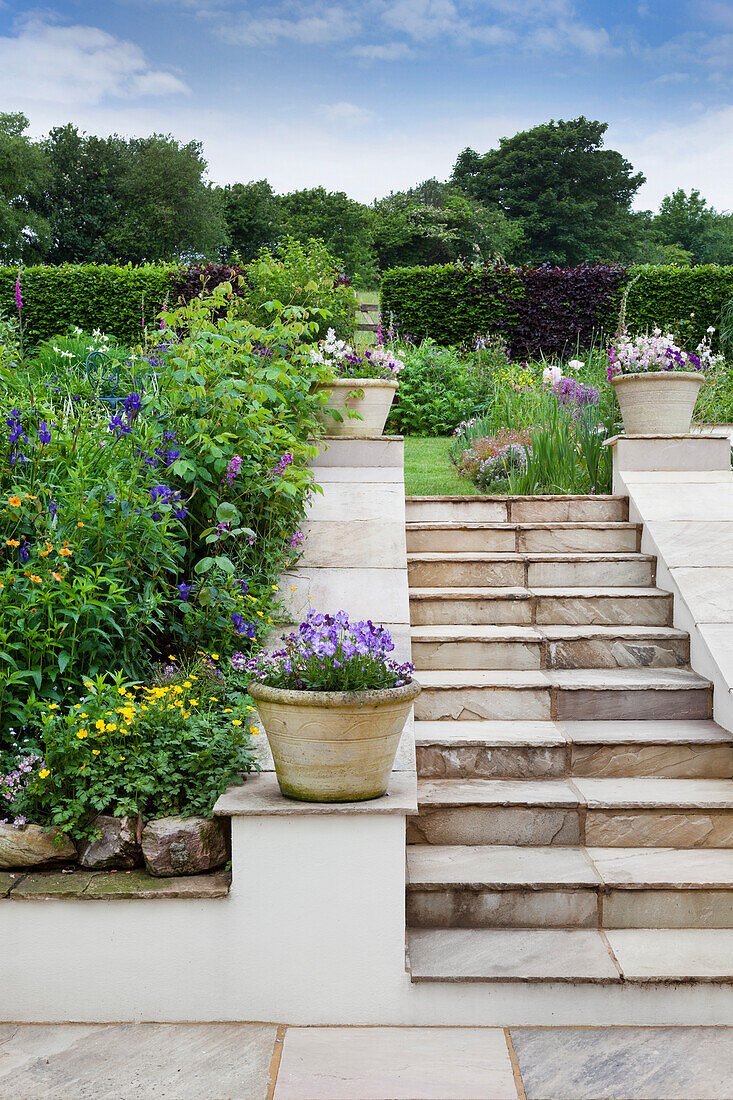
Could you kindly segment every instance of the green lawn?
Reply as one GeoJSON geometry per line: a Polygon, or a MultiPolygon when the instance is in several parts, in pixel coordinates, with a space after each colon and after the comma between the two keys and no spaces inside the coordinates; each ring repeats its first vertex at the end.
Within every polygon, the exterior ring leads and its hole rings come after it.
{"type": "Polygon", "coordinates": [[[424,438],[406,437],[404,470],[406,495],[476,495],[479,491],[471,480],[459,476],[449,461],[448,452],[450,437],[424,438]]]}

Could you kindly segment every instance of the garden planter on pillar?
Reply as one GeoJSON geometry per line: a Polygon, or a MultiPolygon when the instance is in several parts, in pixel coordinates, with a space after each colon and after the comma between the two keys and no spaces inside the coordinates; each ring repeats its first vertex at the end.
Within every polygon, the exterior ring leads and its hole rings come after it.
{"type": "Polygon", "coordinates": [[[343,418],[340,422],[323,410],[319,410],[319,418],[325,429],[327,435],[354,438],[381,437],[398,385],[396,381],[380,378],[340,378],[331,382],[319,384],[317,390],[328,394],[328,405],[338,411],[343,418]],[[359,413],[362,419],[348,417],[349,410],[359,413]]]}
{"type": "Polygon", "coordinates": [[[283,795],[301,801],[324,802],[347,802],[371,799],[385,794],[401,735],[411,707],[421,688],[415,681],[398,687],[352,692],[326,692],[283,689],[254,682],[247,689],[255,702],[273,754],[278,781],[283,795]]]}
{"type": "Polygon", "coordinates": [[[613,377],[612,382],[621,410],[625,433],[629,435],[685,434],[689,431],[696,399],[704,380],[703,374],[698,372],[663,371],[622,374],[613,377]]]}

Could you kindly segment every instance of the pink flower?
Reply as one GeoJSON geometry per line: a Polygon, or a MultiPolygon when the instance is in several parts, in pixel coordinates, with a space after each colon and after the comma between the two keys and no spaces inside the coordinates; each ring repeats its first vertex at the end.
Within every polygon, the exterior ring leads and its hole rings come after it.
{"type": "Polygon", "coordinates": [[[23,307],[23,303],[21,295],[20,273],[20,269],[19,267],[15,288],[15,295],[16,305],[19,311],[21,311],[23,307]]]}

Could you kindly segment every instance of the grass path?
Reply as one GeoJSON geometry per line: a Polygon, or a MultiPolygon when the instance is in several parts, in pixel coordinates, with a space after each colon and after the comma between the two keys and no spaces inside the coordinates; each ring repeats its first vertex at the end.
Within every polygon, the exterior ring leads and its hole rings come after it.
{"type": "Polygon", "coordinates": [[[479,491],[471,480],[458,476],[447,455],[451,437],[405,437],[405,461],[404,466],[406,495],[477,495],[479,491]]]}

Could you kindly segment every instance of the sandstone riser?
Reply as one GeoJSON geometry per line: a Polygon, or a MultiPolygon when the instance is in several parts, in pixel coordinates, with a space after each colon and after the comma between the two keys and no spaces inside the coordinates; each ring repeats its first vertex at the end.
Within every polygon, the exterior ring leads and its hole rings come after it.
{"type": "Polygon", "coordinates": [[[615,560],[599,557],[590,561],[574,561],[569,557],[562,561],[534,560],[529,559],[503,560],[487,558],[483,561],[472,561],[454,556],[438,561],[412,556],[408,563],[408,580],[411,587],[533,587],[573,586],[586,587],[599,584],[618,587],[652,586],[654,582],[653,560],[637,555],[615,560]]]}
{"type": "Polygon", "coordinates": [[[637,636],[632,641],[621,637],[568,639],[561,641],[541,640],[537,641],[501,640],[490,641],[466,640],[421,641],[412,639],[412,657],[416,670],[500,669],[513,670],[548,668],[557,669],[683,667],[689,663],[689,639],[685,637],[660,640],[651,635],[647,639],[637,636]]]}
{"type": "Polygon", "coordinates": [[[571,523],[558,525],[540,524],[508,525],[450,522],[407,523],[406,531],[407,549],[409,554],[430,553],[625,553],[640,551],[641,525],[626,523],[593,524],[571,523]]]}
{"type": "Polygon", "coordinates": [[[510,589],[459,590],[454,594],[446,590],[414,589],[410,592],[410,618],[413,626],[454,625],[591,625],[670,626],[672,618],[672,596],[666,592],[645,590],[632,594],[625,591],[617,593],[588,594],[570,589],[565,593],[533,591],[517,587],[510,589]]]}
{"type": "Polygon", "coordinates": [[[406,497],[406,517],[408,521],[430,521],[434,520],[529,523],[598,522],[622,522],[628,520],[628,498],[608,496],[572,497],[507,497],[474,496],[470,497],[406,497]]]}

